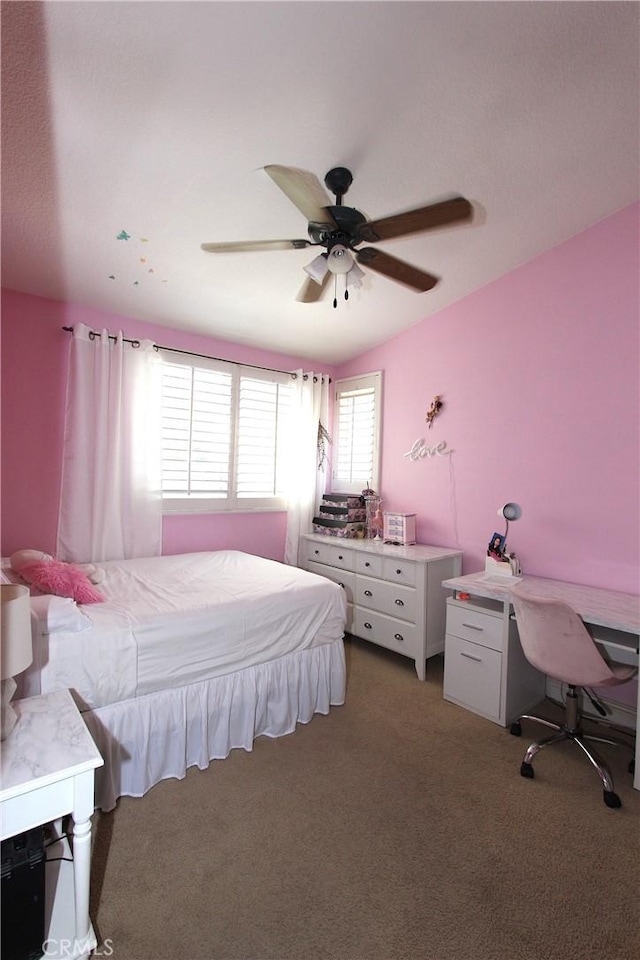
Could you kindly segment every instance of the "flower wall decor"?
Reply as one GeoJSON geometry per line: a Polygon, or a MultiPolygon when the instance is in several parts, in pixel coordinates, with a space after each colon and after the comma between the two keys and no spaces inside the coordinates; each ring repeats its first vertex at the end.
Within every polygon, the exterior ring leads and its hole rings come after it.
{"type": "Polygon", "coordinates": [[[434,420],[440,412],[444,404],[443,403],[441,395],[436,395],[433,399],[430,407],[425,416],[425,420],[428,424],[430,430],[434,420]]]}

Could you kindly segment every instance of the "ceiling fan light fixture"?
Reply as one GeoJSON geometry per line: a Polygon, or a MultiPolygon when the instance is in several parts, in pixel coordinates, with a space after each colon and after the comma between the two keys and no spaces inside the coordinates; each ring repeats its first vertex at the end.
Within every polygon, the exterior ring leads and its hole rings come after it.
{"type": "Polygon", "coordinates": [[[329,269],[329,265],[327,259],[327,254],[323,253],[314,258],[308,265],[304,266],[304,271],[317,283],[321,285],[329,269]]]}
{"type": "Polygon", "coordinates": [[[328,269],[334,274],[346,274],[351,270],[354,264],[353,258],[347,247],[339,243],[335,243],[331,248],[328,255],[328,269]]]}
{"type": "Polygon", "coordinates": [[[351,287],[353,289],[359,289],[362,285],[365,275],[364,271],[363,271],[354,260],[352,265],[346,276],[346,284],[347,288],[351,287]]]}

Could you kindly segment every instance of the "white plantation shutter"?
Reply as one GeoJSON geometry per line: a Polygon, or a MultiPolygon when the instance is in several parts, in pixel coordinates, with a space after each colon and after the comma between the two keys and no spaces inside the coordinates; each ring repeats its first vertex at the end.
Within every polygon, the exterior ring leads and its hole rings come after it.
{"type": "Polygon", "coordinates": [[[165,512],[199,512],[236,509],[284,509],[283,488],[285,439],[291,406],[291,379],[289,375],[266,371],[251,371],[234,364],[200,358],[193,362],[176,362],[162,359],[162,489],[165,512]]]}
{"type": "Polygon", "coordinates": [[[237,496],[241,499],[283,496],[284,469],[282,458],[277,455],[283,452],[291,405],[290,381],[283,383],[271,382],[251,376],[241,375],[238,414],[237,471],[237,496]]]}
{"type": "Polygon", "coordinates": [[[377,491],[379,482],[379,441],[381,372],[364,376],[337,381],[334,394],[334,428],[333,489],[338,492],[358,493],[370,483],[377,491]]]}
{"type": "Polygon", "coordinates": [[[338,408],[338,455],[340,468],[338,478],[349,483],[368,479],[372,476],[373,465],[375,406],[373,388],[363,388],[341,393],[338,408]]]}
{"type": "Polygon", "coordinates": [[[231,408],[232,376],[229,372],[163,362],[162,391],[162,486],[163,496],[181,496],[226,498],[229,492],[231,451],[231,408]]]}

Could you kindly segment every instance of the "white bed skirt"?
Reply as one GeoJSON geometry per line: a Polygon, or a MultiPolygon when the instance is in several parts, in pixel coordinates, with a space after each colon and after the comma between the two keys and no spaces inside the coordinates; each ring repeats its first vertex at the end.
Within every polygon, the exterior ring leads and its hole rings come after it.
{"type": "Polygon", "coordinates": [[[206,768],[212,759],[225,759],[232,749],[240,747],[251,752],[254,739],[259,736],[279,737],[293,732],[298,722],[308,723],[315,713],[327,714],[331,706],[344,704],[346,683],[344,644],[341,640],[288,654],[277,660],[250,667],[236,673],[183,687],[164,691],[86,711],[82,714],[105,763],[96,772],[95,806],[106,812],[114,808],[120,796],[141,797],[154,785],[166,778],[184,778],[189,767],[206,768]]]}

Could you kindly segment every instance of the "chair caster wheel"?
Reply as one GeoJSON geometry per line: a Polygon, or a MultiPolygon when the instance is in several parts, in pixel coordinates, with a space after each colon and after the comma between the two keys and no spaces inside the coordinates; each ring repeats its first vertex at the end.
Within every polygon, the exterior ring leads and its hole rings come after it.
{"type": "Polygon", "coordinates": [[[603,795],[604,801],[607,806],[611,808],[621,808],[621,801],[617,794],[611,791],[604,790],[603,795]]]}
{"type": "Polygon", "coordinates": [[[529,763],[523,762],[521,765],[520,772],[521,776],[530,779],[534,779],[534,773],[533,766],[529,763]]]}
{"type": "Polygon", "coordinates": [[[511,724],[510,731],[511,735],[518,737],[520,737],[522,733],[521,725],[519,721],[516,721],[511,724]]]}

